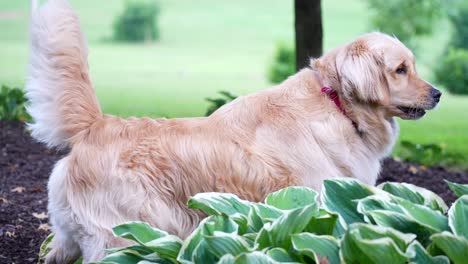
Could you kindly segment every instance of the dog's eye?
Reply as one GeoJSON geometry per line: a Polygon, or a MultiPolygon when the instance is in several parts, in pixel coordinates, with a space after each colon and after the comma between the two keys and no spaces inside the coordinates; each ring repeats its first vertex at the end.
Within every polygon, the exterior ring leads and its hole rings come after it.
{"type": "Polygon", "coordinates": [[[407,70],[405,66],[403,65],[399,66],[396,70],[396,73],[399,74],[406,74],[407,72],[407,70]]]}

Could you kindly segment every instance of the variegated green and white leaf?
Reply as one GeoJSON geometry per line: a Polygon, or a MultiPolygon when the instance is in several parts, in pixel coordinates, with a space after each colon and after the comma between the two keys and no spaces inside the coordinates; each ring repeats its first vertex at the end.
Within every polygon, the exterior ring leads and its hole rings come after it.
{"type": "Polygon", "coordinates": [[[232,255],[226,255],[222,258],[220,260],[217,264],[278,264],[278,262],[277,262],[270,257],[264,253],[260,252],[253,252],[251,253],[244,253],[237,257],[233,257],[232,255]]]}
{"type": "Polygon", "coordinates": [[[449,223],[451,229],[454,234],[458,236],[462,236],[466,239],[468,239],[468,195],[463,195],[453,204],[448,213],[449,223]]]}
{"type": "Polygon", "coordinates": [[[112,254],[117,252],[124,251],[128,250],[135,251],[143,255],[147,255],[155,252],[152,250],[143,245],[137,244],[135,244],[133,245],[125,247],[105,249],[106,254],[112,254]]]}
{"type": "Polygon", "coordinates": [[[447,217],[443,215],[440,211],[434,210],[428,207],[414,203],[404,199],[391,195],[386,196],[376,195],[372,195],[360,200],[358,204],[357,211],[363,215],[368,216],[370,212],[378,210],[381,211],[388,211],[402,214],[406,216],[410,219],[419,223],[424,226],[427,226],[440,232],[443,231],[449,230],[447,217]]]}
{"type": "Polygon", "coordinates": [[[221,215],[219,214],[233,215],[238,213],[242,215],[247,216],[249,212],[250,208],[251,202],[246,201],[241,199],[234,194],[224,193],[200,193],[189,199],[188,206],[193,209],[199,209],[209,215],[221,215]]]}
{"type": "Polygon", "coordinates": [[[452,182],[445,180],[445,181],[448,185],[450,189],[454,192],[457,197],[460,197],[464,195],[468,195],[468,184],[461,184],[452,182]]]}
{"type": "Polygon", "coordinates": [[[174,263],[168,260],[167,260],[160,257],[155,253],[144,255],[136,251],[130,250],[126,250],[124,251],[119,251],[115,253],[109,255],[104,258],[98,262],[95,263],[100,264],[134,264],[142,262],[169,264],[174,263]]]}
{"type": "Polygon", "coordinates": [[[267,196],[265,200],[265,204],[284,210],[289,210],[303,207],[313,205],[317,206],[317,200],[318,193],[312,189],[307,187],[291,186],[272,193],[267,196]]]}
{"type": "Polygon", "coordinates": [[[161,257],[169,259],[176,260],[177,257],[181,248],[183,241],[179,238],[173,235],[170,235],[163,237],[153,240],[149,242],[145,243],[145,246],[150,249],[157,253],[161,257]]]}
{"type": "Polygon", "coordinates": [[[205,241],[204,235],[213,235],[215,231],[221,231],[228,232],[237,233],[237,229],[236,224],[225,215],[216,215],[208,217],[201,221],[199,225],[186,239],[183,243],[181,248],[177,257],[177,261],[185,264],[194,263],[192,262],[201,263],[210,263],[215,261],[215,256],[208,251],[208,247],[205,241]]]}
{"type": "Polygon", "coordinates": [[[468,240],[464,237],[456,236],[448,232],[441,232],[443,233],[436,234],[431,237],[435,247],[436,247],[446,254],[449,258],[454,264],[462,264],[467,263],[468,257],[468,240]]]}
{"type": "Polygon", "coordinates": [[[256,248],[262,249],[265,247],[281,247],[287,249],[291,246],[291,235],[302,232],[306,228],[313,216],[317,214],[317,209],[314,205],[310,205],[305,207],[295,209],[288,211],[283,215],[274,221],[265,225],[260,231],[256,243],[256,248]]]}
{"type": "Polygon", "coordinates": [[[417,240],[426,246],[430,243],[430,235],[440,232],[439,231],[421,223],[403,214],[395,212],[383,210],[376,210],[374,211],[370,211],[366,213],[367,217],[374,223],[379,226],[385,227],[392,228],[401,232],[406,233],[411,233],[417,236],[417,240]]]}
{"type": "Polygon", "coordinates": [[[347,178],[339,178],[341,179],[325,180],[324,183],[322,193],[322,198],[323,206],[330,212],[339,213],[339,222],[336,226],[334,233],[337,236],[342,236],[347,225],[356,222],[364,222],[363,216],[356,210],[357,206],[358,200],[377,193],[384,193],[380,189],[363,184],[356,180],[347,178]]]}
{"type": "Polygon", "coordinates": [[[405,234],[390,228],[375,226],[359,223],[350,225],[341,242],[341,251],[343,260],[347,263],[406,263],[408,260],[406,253],[407,246],[414,240],[415,235],[409,234],[405,234]]]}
{"type": "Polygon", "coordinates": [[[248,227],[250,231],[257,232],[267,223],[271,223],[285,213],[281,210],[269,205],[257,203],[251,206],[247,219],[248,219],[248,227]]]}
{"type": "Polygon", "coordinates": [[[304,232],[315,233],[313,234],[322,235],[332,235],[338,219],[338,215],[333,213],[331,213],[323,209],[319,209],[318,213],[310,220],[308,225],[307,226],[304,230],[304,232]]]}
{"type": "Polygon", "coordinates": [[[420,205],[424,205],[434,210],[437,210],[444,214],[446,213],[448,208],[444,201],[437,195],[431,191],[408,183],[403,183],[385,182],[377,187],[393,195],[404,199],[409,201],[420,205]]]}
{"type": "Polygon", "coordinates": [[[139,243],[140,244],[144,244],[148,242],[168,235],[168,233],[164,231],[151,227],[148,223],[142,222],[135,221],[122,224],[117,226],[112,229],[115,235],[121,237],[129,239],[139,243]]]}
{"type": "Polygon", "coordinates": [[[292,236],[292,243],[294,250],[298,252],[301,255],[306,255],[316,260],[326,258],[330,264],[340,264],[339,247],[339,243],[337,239],[331,236],[316,235],[308,233],[300,233],[292,236]]]}
{"type": "Polygon", "coordinates": [[[449,264],[450,262],[448,258],[444,256],[431,256],[419,242],[415,241],[413,241],[408,247],[407,251],[406,253],[409,258],[410,259],[409,264],[449,264]]]}
{"type": "Polygon", "coordinates": [[[285,249],[281,248],[273,248],[266,251],[266,254],[274,260],[281,263],[296,263],[300,261],[294,256],[288,253],[285,249]]]}
{"type": "Polygon", "coordinates": [[[216,230],[212,236],[205,236],[205,240],[210,250],[213,254],[219,258],[227,254],[230,254],[234,256],[238,256],[242,253],[250,252],[252,249],[247,241],[243,237],[236,234],[220,232],[216,230]]]}

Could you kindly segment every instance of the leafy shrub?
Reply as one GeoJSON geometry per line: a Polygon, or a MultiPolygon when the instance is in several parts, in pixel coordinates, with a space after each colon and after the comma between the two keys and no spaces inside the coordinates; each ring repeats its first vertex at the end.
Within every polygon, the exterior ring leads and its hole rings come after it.
{"type": "Polygon", "coordinates": [[[0,120],[14,120],[25,121],[30,119],[30,117],[26,111],[25,105],[27,102],[27,98],[25,97],[25,93],[22,89],[18,88],[11,88],[5,85],[1,87],[0,96],[0,120]]]}
{"type": "Polygon", "coordinates": [[[401,150],[399,154],[403,160],[428,166],[437,166],[435,165],[448,166],[458,164],[460,164],[464,159],[463,155],[455,153],[448,153],[445,148],[442,144],[417,144],[407,141],[401,141],[401,150]]]}
{"type": "Polygon", "coordinates": [[[430,35],[432,32],[434,22],[443,14],[444,6],[443,0],[414,0],[410,1],[406,0],[394,0],[390,1],[386,0],[368,0],[368,4],[371,11],[371,20],[372,26],[379,30],[389,34],[394,35],[407,45],[413,48],[416,46],[414,38],[418,36],[430,35]]]}
{"type": "Polygon", "coordinates": [[[268,80],[273,83],[279,83],[283,81],[287,78],[292,75],[296,72],[295,59],[295,51],[293,47],[289,45],[283,43],[279,43],[276,48],[272,63],[271,64],[268,69],[268,80]]]}
{"type": "Polygon", "coordinates": [[[435,71],[435,75],[438,82],[446,87],[446,89],[452,93],[457,94],[468,94],[468,50],[458,49],[450,49],[448,55],[443,58],[441,62],[438,66],[435,71]]]}
{"type": "Polygon", "coordinates": [[[208,108],[205,115],[208,116],[227,103],[237,98],[237,96],[230,93],[231,92],[225,91],[221,91],[218,93],[222,96],[218,98],[206,98],[206,101],[210,102],[211,105],[208,108]]]}
{"type": "Polygon", "coordinates": [[[459,48],[468,50],[468,2],[461,0],[456,0],[454,1],[450,1],[451,3],[448,14],[449,19],[453,26],[454,30],[450,44],[453,48],[459,48]]]}
{"type": "Polygon", "coordinates": [[[365,185],[354,180],[344,178],[324,181],[321,206],[317,201],[318,194],[311,189],[304,187],[289,187],[270,194],[263,203],[256,203],[243,200],[232,194],[220,193],[203,193],[195,195],[188,202],[189,208],[201,210],[208,215],[185,241],[142,222],[131,222],[120,225],[113,229],[116,236],[132,240],[137,244],[128,247],[109,249],[108,254],[100,263],[276,263],[280,262],[307,263],[321,263],[326,259],[330,264],[345,263],[451,263],[463,263],[468,257],[468,226],[466,222],[468,215],[468,185],[450,183],[450,187],[455,190],[459,198],[449,209],[442,199],[430,191],[410,184],[400,183],[385,183],[375,187],[365,185]]]}
{"type": "Polygon", "coordinates": [[[159,36],[159,32],[157,26],[157,21],[158,9],[154,1],[147,2],[137,1],[128,1],[122,14],[118,17],[114,23],[114,39],[117,41],[140,42],[157,40],[159,36]]]}

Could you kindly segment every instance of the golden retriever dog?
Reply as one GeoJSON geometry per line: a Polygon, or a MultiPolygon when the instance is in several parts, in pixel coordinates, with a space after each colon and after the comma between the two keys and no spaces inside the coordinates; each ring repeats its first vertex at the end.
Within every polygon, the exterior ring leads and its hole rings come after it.
{"type": "Polygon", "coordinates": [[[140,220],[182,237],[187,236],[204,216],[187,208],[186,202],[193,195],[202,192],[228,192],[253,201],[262,200],[268,193],[290,185],[308,186],[319,191],[324,178],[350,177],[374,185],[380,169],[380,161],[390,153],[397,137],[398,127],[394,118],[418,119],[438,103],[441,93],[419,77],[416,71],[414,57],[410,50],[395,38],[381,33],[366,34],[311,61],[309,66],[278,85],[251,95],[243,96],[224,106],[208,117],[168,119],[134,118],[124,119],[102,113],[90,80],[87,58],[87,46],[76,15],[65,0],[49,0],[42,8],[33,0],[30,55],[27,95],[30,100],[29,112],[35,121],[30,125],[33,137],[51,147],[69,147],[70,153],[58,162],[52,172],[48,186],[49,198],[48,210],[53,231],[56,235],[46,263],[71,263],[82,254],[85,263],[103,258],[105,248],[121,246],[127,243],[112,235],[111,228],[126,221],[140,220]]]}

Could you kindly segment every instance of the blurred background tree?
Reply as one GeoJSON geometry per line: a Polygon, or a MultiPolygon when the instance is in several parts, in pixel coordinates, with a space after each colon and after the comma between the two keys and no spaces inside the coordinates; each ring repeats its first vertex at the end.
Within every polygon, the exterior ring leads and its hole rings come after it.
{"type": "Polygon", "coordinates": [[[159,38],[159,32],[157,24],[158,11],[159,11],[157,4],[153,1],[140,1],[132,0],[126,2],[123,13],[118,16],[114,23],[114,40],[118,41],[137,42],[145,42],[154,41],[159,38]]]}
{"type": "Polygon", "coordinates": [[[368,4],[371,11],[371,17],[370,21],[373,28],[391,35],[395,35],[398,39],[414,50],[417,46],[418,37],[430,35],[433,31],[433,24],[443,16],[444,12],[444,0],[368,0],[368,4]]]}
{"type": "Polygon", "coordinates": [[[442,55],[441,62],[435,66],[435,73],[436,81],[444,86],[450,92],[454,94],[468,94],[468,1],[464,0],[451,0],[448,5],[448,18],[452,25],[452,32],[450,40],[448,44],[447,51],[442,55]]]}
{"type": "Polygon", "coordinates": [[[450,43],[450,46],[454,48],[468,50],[468,1],[464,0],[451,0],[448,9],[448,15],[449,19],[452,24],[454,29],[450,43]]]}

